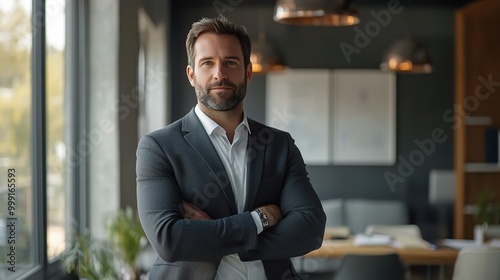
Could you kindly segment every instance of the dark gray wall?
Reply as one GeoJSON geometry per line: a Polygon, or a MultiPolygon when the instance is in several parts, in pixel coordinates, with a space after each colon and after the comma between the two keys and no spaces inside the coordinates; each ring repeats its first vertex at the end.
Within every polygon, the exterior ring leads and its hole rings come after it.
{"type": "MultiPolygon", "coordinates": [[[[351,55],[352,62],[348,62],[338,46],[343,42],[356,46],[354,41],[358,28],[362,30],[376,22],[372,13],[387,9],[387,5],[359,5],[361,23],[354,27],[328,27],[283,25],[273,21],[274,0],[264,4],[247,4],[242,0],[240,5],[224,13],[228,18],[246,26],[253,39],[257,38],[258,31],[257,16],[260,12],[265,20],[266,39],[280,52],[287,66],[293,68],[363,68],[374,69],[379,67],[380,60],[391,43],[407,34],[423,44],[429,52],[434,64],[434,72],[430,74],[397,74],[397,150],[398,160],[394,166],[307,166],[312,182],[321,198],[364,198],[405,200],[410,207],[411,221],[421,226],[427,239],[448,234],[437,229],[451,227],[449,217],[444,220],[437,219],[438,210],[427,203],[428,187],[428,174],[431,169],[451,169],[453,165],[453,137],[452,124],[444,119],[443,114],[453,108],[454,18],[454,7],[444,6],[440,7],[411,5],[405,6],[406,1],[401,1],[399,14],[393,14],[388,24],[372,37],[366,47],[360,48],[360,53],[351,55]],[[433,151],[425,155],[414,141],[432,138],[434,129],[441,131],[444,142],[435,144],[433,151]],[[384,176],[387,171],[399,177],[399,181],[391,187],[384,176]],[[411,165],[412,173],[400,166],[406,160],[415,162],[411,165]]],[[[172,121],[180,118],[193,107],[196,101],[194,92],[188,82],[185,73],[186,59],[185,48],[185,37],[192,23],[202,17],[210,17],[218,15],[212,1],[201,1],[185,1],[175,1],[172,5],[172,105],[172,121]]],[[[255,76],[249,87],[246,102],[246,110],[249,116],[261,121],[265,120],[265,95],[270,93],[265,92],[265,76],[255,76]]],[[[220,1],[227,4],[232,1],[220,1]]]]}

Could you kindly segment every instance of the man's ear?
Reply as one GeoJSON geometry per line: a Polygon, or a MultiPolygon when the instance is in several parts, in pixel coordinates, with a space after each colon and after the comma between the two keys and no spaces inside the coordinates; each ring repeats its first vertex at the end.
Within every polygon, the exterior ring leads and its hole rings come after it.
{"type": "Polygon", "coordinates": [[[192,86],[194,87],[194,70],[189,64],[186,68],[186,74],[189,81],[192,86]]]}
{"type": "Polygon", "coordinates": [[[252,76],[253,72],[252,74],[252,64],[250,61],[247,67],[246,74],[246,80],[247,84],[250,83],[252,76]]]}

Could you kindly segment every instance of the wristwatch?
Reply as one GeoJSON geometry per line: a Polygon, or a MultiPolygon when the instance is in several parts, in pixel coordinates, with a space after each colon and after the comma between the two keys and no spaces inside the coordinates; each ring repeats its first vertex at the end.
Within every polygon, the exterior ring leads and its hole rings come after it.
{"type": "Polygon", "coordinates": [[[269,226],[269,221],[267,215],[259,209],[254,210],[256,211],[256,212],[259,216],[264,230],[268,228],[269,226]]]}

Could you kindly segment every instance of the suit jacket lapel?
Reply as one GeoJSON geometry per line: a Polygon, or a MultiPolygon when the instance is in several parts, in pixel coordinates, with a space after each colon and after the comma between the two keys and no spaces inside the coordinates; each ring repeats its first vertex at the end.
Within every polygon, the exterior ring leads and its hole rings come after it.
{"type": "Polygon", "coordinates": [[[195,149],[211,170],[227,200],[233,213],[237,213],[236,204],[229,177],[209,137],[205,131],[193,108],[182,120],[182,130],[186,133],[184,137],[189,144],[195,149]]]}
{"type": "Polygon", "coordinates": [[[250,119],[248,119],[250,130],[252,134],[249,135],[247,149],[247,195],[244,210],[246,211],[250,211],[254,210],[254,205],[253,205],[258,193],[264,165],[265,154],[265,150],[267,146],[265,142],[259,141],[259,137],[261,130],[265,127],[250,119]]]}

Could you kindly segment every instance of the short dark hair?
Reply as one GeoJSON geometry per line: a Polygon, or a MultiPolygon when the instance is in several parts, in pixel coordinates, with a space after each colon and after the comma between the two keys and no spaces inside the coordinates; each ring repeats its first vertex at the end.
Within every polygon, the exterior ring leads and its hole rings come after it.
{"type": "Polygon", "coordinates": [[[197,39],[204,33],[224,34],[235,35],[239,40],[243,55],[245,70],[250,62],[251,42],[246,29],[244,26],[237,25],[221,15],[215,18],[204,18],[192,24],[192,27],[187,36],[186,43],[186,48],[189,66],[194,67],[194,46],[197,39]]]}

